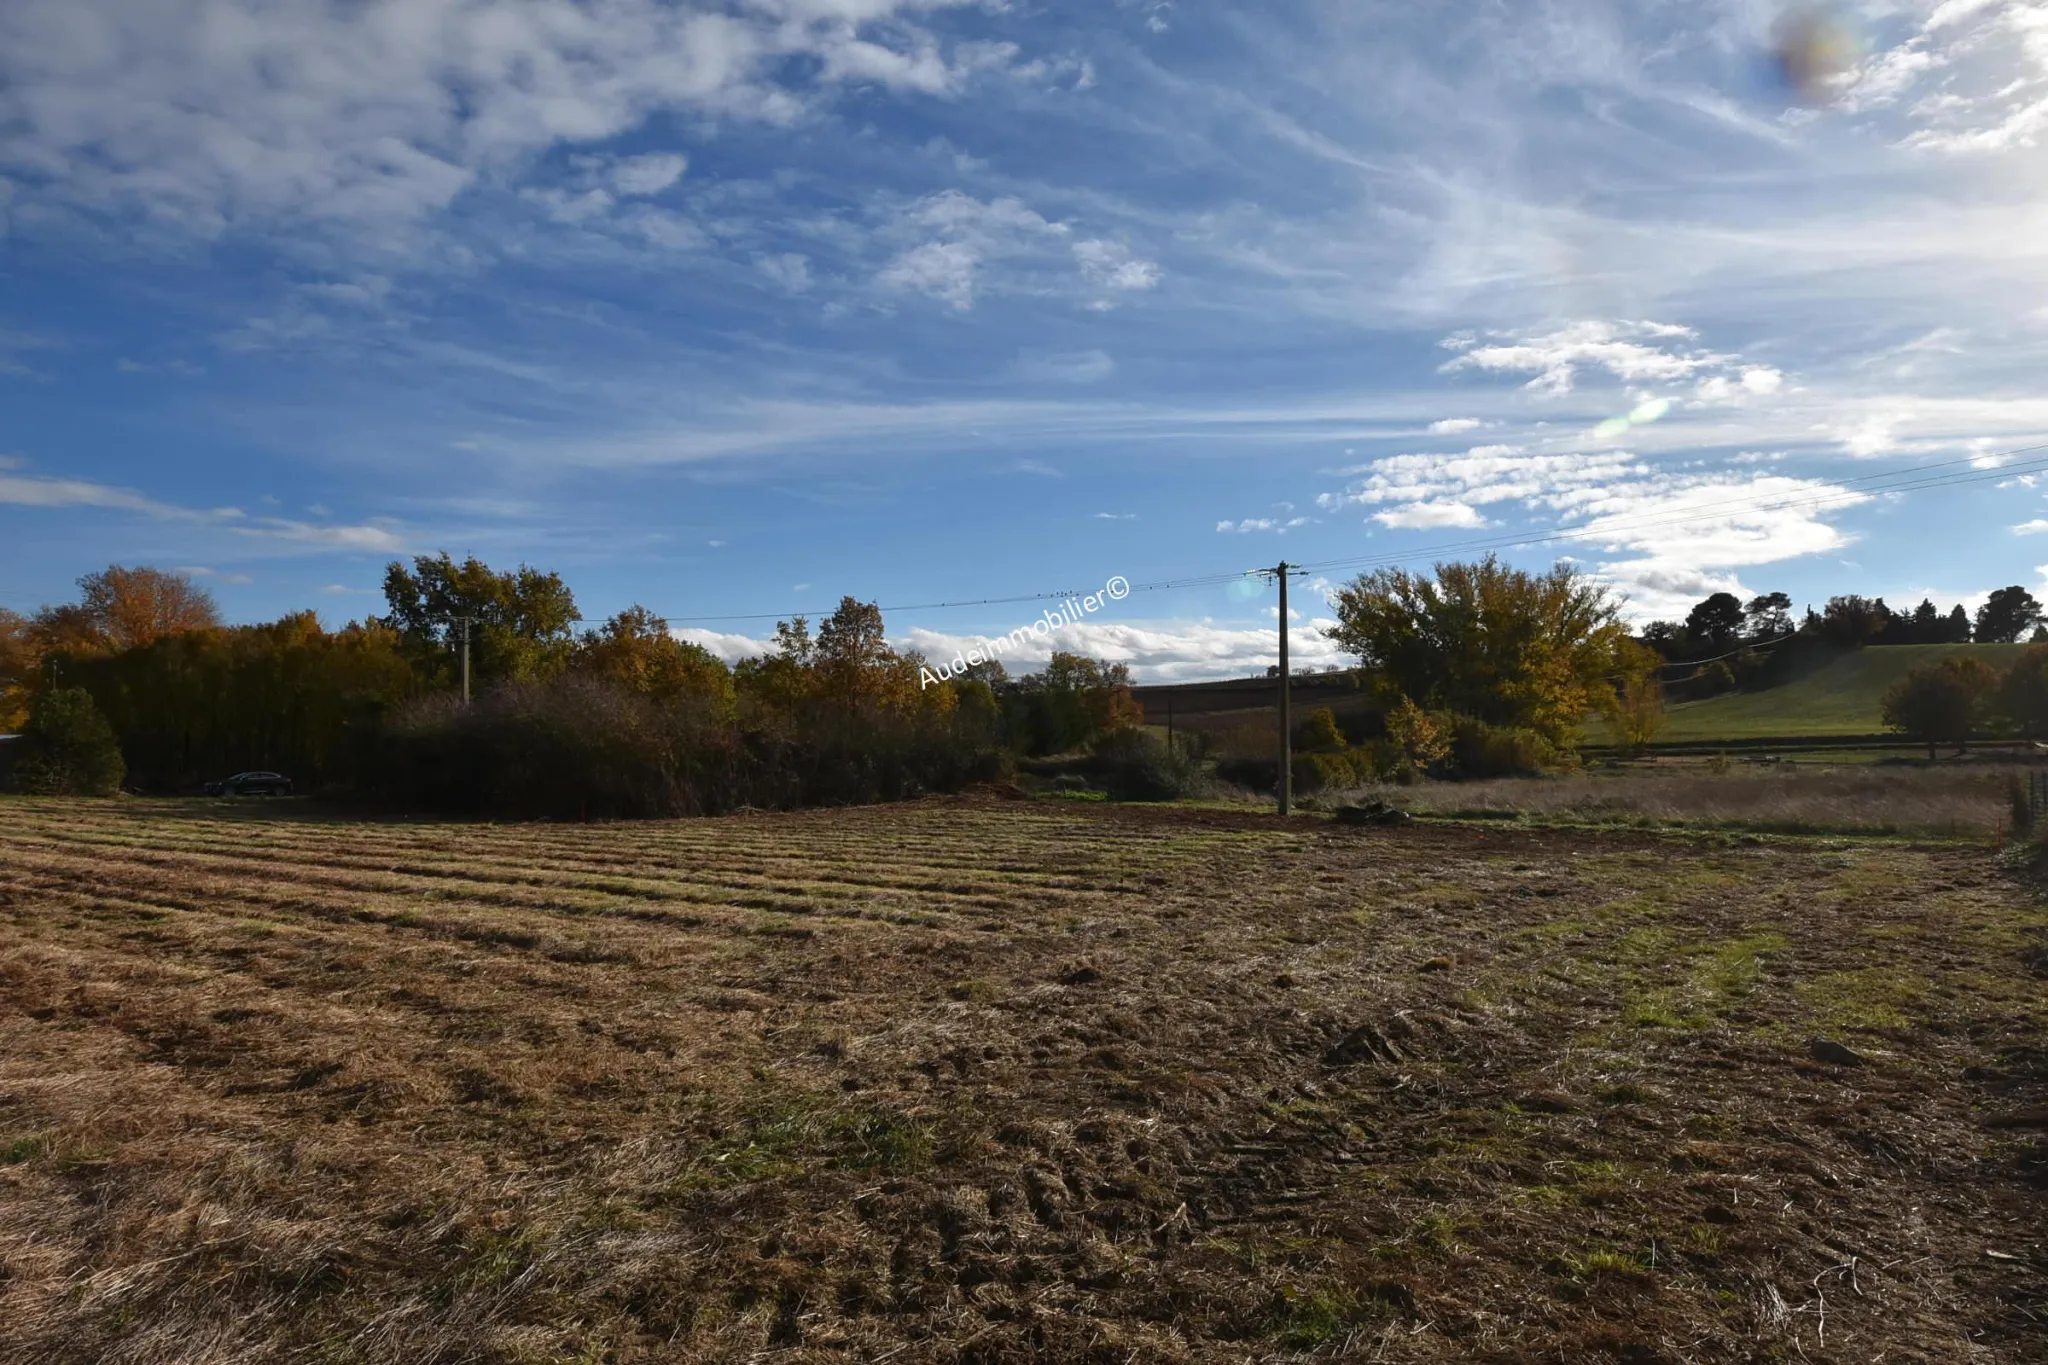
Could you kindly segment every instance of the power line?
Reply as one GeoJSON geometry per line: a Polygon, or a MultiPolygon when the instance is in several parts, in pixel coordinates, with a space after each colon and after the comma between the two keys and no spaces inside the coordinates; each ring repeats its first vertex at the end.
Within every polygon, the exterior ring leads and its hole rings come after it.
{"type": "MultiPolygon", "coordinates": [[[[2047,443],[1983,455],[1968,456],[1837,480],[1826,491],[1764,501],[1743,498],[1696,505],[1680,513],[1647,519],[1625,517],[1538,535],[1512,534],[1470,539],[1429,548],[1383,555],[1350,557],[1288,566],[1288,578],[1332,570],[1384,567],[1423,558],[1463,552],[1508,549],[1566,541],[1599,540],[1726,518],[1735,515],[1854,503],[1876,495],[1907,493],[2048,472],[2048,455],[2008,464],[2013,457],[2048,451],[2047,443]],[[1987,468],[1986,459],[2001,462],[1987,468]]],[[[1130,585],[1127,594],[1216,586],[1249,579],[1273,579],[1276,569],[1262,567],[1232,572],[1216,572],[1130,585]]],[[[1069,599],[1085,595],[1078,591],[1057,591],[978,599],[894,605],[877,608],[886,614],[1069,599]]],[[[671,625],[776,620],[830,615],[831,607],[811,610],[664,617],[671,625]]]]}

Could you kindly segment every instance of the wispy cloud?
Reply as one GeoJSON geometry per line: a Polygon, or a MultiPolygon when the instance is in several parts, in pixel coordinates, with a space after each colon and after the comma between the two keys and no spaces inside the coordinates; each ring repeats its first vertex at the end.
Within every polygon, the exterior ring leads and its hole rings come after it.
{"type": "Polygon", "coordinates": [[[383,553],[401,551],[406,543],[392,524],[336,525],[249,514],[235,507],[195,508],[165,502],[125,488],[83,480],[0,474],[0,503],[41,509],[92,508],[136,513],[162,521],[217,527],[226,534],[310,547],[383,553]]]}

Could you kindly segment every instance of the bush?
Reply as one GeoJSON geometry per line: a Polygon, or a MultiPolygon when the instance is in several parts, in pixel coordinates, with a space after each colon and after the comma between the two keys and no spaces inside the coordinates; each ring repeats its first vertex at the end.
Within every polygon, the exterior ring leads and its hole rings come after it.
{"type": "Polygon", "coordinates": [[[1449,764],[1453,775],[1464,780],[1511,776],[1532,775],[1570,765],[1568,758],[1534,730],[1516,727],[1496,727],[1469,716],[1452,716],[1441,719],[1439,727],[1450,734],[1449,764]]]}
{"type": "Polygon", "coordinates": [[[18,743],[22,751],[15,764],[16,781],[23,790],[34,794],[106,796],[117,793],[126,775],[126,765],[112,729],[84,688],[58,688],[43,693],[35,702],[18,743]]]}
{"type": "Polygon", "coordinates": [[[897,800],[1007,777],[1007,755],[974,731],[971,717],[852,708],[799,713],[788,726],[743,726],[690,696],[661,701],[573,672],[548,681],[501,683],[467,706],[447,695],[423,698],[402,709],[393,724],[373,789],[390,805],[428,810],[541,818],[627,818],[717,814],[749,806],[775,808],[897,800]]]}
{"type": "Polygon", "coordinates": [[[1215,767],[1217,779],[1254,792],[1270,793],[1276,789],[1279,769],[1277,758],[1265,758],[1238,756],[1227,756],[1218,760],[1215,767]]]}
{"type": "Polygon", "coordinates": [[[1198,768],[1192,759],[1162,740],[1134,727],[1125,727],[1101,736],[1091,745],[1090,773],[1114,799],[1132,801],[1167,801],[1192,793],[1198,782],[1198,768]]]}

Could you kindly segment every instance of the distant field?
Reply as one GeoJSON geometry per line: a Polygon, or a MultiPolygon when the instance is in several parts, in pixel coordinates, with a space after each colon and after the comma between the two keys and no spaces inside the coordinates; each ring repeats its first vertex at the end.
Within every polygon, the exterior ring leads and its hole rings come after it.
{"type": "MultiPolygon", "coordinates": [[[[1874,646],[1837,658],[1806,677],[1766,691],[1736,693],[1670,707],[1660,740],[1667,742],[1884,735],[1881,706],[1885,691],[1915,665],[1963,651],[2001,668],[2018,655],[2024,645],[1874,646]]],[[[1178,728],[1217,731],[1243,726],[1272,726],[1277,683],[1241,679],[1230,683],[1137,689],[1148,725],[1164,727],[1170,699],[1178,728]]],[[[1360,695],[1355,689],[1309,678],[1296,681],[1293,697],[1295,713],[1301,717],[1318,706],[1339,705],[1360,695]]],[[[1612,737],[1604,720],[1593,716],[1586,725],[1586,739],[1592,744],[1610,744],[1612,737]]]]}
{"type": "Polygon", "coordinates": [[[1758,692],[1735,693],[1671,707],[1661,739],[1666,741],[1883,734],[1882,699],[1888,688],[1918,664],[1964,652],[2001,668],[2026,647],[2019,645],[1873,646],[1837,658],[1813,673],[1783,686],[1758,692]]]}
{"type": "Polygon", "coordinates": [[[673,823],[489,826],[350,822],[228,802],[0,800],[0,1361],[60,1365],[514,1365],[521,1361],[1219,1365],[1271,1361],[1696,1363],[1907,1360],[2016,1365],[2048,1359],[2042,1207],[2048,1118],[2048,907],[1983,847],[1447,825],[1364,831],[1230,812],[974,800],[673,823]],[[1866,1064],[1814,1061],[1812,1038],[1847,1044],[1866,1064]]]}

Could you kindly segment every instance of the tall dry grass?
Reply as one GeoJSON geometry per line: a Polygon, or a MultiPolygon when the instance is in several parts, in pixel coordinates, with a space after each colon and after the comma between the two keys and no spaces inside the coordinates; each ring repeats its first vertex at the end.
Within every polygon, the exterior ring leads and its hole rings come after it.
{"type": "Polygon", "coordinates": [[[1694,824],[1768,832],[1837,832],[1872,835],[1992,838],[2004,830],[2010,817],[2005,773],[1992,768],[1855,765],[1741,766],[1720,774],[1697,766],[1678,771],[1654,769],[1427,785],[1399,790],[1396,801],[1414,812],[1447,815],[1522,815],[1619,823],[1694,824]]]}

